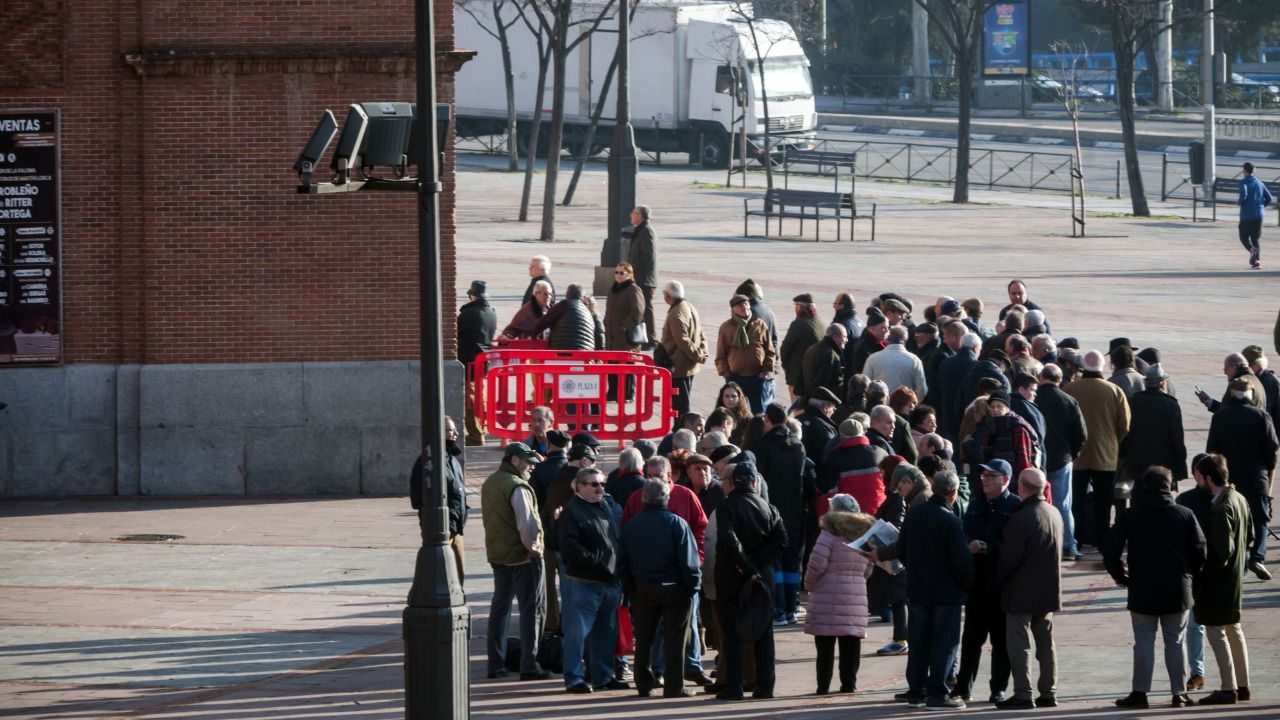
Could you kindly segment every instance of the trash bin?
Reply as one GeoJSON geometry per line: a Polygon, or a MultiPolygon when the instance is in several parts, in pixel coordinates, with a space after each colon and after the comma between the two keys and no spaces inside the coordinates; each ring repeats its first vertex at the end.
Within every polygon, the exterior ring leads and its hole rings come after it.
{"type": "Polygon", "coordinates": [[[1204,182],[1205,145],[1203,141],[1199,140],[1194,140],[1189,143],[1188,150],[1188,160],[1190,167],[1190,176],[1192,184],[1201,186],[1204,182]]]}

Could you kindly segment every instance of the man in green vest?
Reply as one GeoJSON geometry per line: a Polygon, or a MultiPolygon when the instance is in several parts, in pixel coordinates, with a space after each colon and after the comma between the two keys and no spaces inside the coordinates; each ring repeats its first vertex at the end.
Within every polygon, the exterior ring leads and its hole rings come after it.
{"type": "Polygon", "coordinates": [[[480,491],[487,558],[493,570],[494,586],[488,623],[488,677],[492,679],[506,676],[506,639],[513,597],[519,602],[521,651],[520,680],[544,680],[553,677],[552,673],[539,667],[536,658],[546,616],[546,596],[542,560],[544,537],[534,492],[527,479],[540,458],[527,444],[516,442],[507,446],[499,469],[485,480],[480,491]]]}

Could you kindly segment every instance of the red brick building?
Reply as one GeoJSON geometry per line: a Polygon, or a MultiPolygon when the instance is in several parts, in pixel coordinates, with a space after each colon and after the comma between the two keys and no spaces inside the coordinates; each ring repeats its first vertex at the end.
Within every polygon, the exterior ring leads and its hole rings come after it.
{"type": "MultiPolygon", "coordinates": [[[[342,119],[350,102],[415,99],[413,0],[228,0],[200,4],[170,0],[7,0],[0,8],[0,115],[15,109],[58,109],[61,188],[60,261],[62,364],[0,368],[0,400],[11,406],[0,415],[0,495],[328,492],[379,493],[399,490],[416,450],[418,326],[416,196],[410,192],[299,196],[291,165],[325,107],[342,119]]],[[[452,3],[435,2],[438,101],[453,102],[453,74],[465,55],[454,52],[452,3]]],[[[441,229],[444,298],[455,297],[453,162],[451,151],[442,170],[441,229]]],[[[445,349],[453,354],[453,308],[445,314],[445,349]]]]}

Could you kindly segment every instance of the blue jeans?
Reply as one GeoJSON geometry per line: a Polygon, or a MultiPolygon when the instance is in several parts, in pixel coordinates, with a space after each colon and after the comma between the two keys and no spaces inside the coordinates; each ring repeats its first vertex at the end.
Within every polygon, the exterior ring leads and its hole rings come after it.
{"type": "Polygon", "coordinates": [[[1271,517],[1271,497],[1252,493],[1244,496],[1249,506],[1252,520],[1254,524],[1255,534],[1254,544],[1250,551],[1249,561],[1265,562],[1267,549],[1268,533],[1271,517]]]}
{"type": "Polygon", "coordinates": [[[1050,485],[1053,505],[1060,511],[1063,522],[1063,550],[1064,554],[1076,554],[1078,550],[1075,534],[1075,525],[1072,513],[1072,487],[1073,467],[1070,462],[1061,468],[1046,475],[1050,485]]]}
{"type": "Polygon", "coordinates": [[[1196,623],[1189,616],[1184,644],[1186,649],[1188,666],[1191,675],[1204,676],[1204,654],[1205,632],[1204,626],[1196,623]]]}
{"type": "MultiPolygon", "coordinates": [[[[691,602],[690,636],[685,655],[685,673],[699,673],[703,671],[702,660],[702,650],[699,631],[699,612],[700,600],[699,593],[694,593],[691,602]]],[[[664,654],[664,647],[665,643],[663,630],[661,622],[652,647],[651,664],[654,672],[666,674],[664,654]]]]}
{"type": "Polygon", "coordinates": [[[585,682],[584,651],[589,654],[592,686],[606,685],[614,680],[614,658],[617,645],[617,609],[622,595],[617,584],[577,580],[561,573],[563,674],[566,688],[585,682]]]}
{"type": "Polygon", "coordinates": [[[954,667],[960,645],[962,605],[928,605],[912,603],[909,607],[909,620],[908,627],[909,647],[906,674],[908,685],[908,693],[912,696],[938,701],[946,699],[949,694],[945,680],[954,667]]]}

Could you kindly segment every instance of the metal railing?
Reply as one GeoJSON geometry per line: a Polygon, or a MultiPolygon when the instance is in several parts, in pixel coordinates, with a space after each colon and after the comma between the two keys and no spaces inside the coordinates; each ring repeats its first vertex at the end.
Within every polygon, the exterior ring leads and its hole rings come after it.
{"type": "MultiPolygon", "coordinates": [[[[816,150],[858,154],[858,162],[854,174],[864,179],[896,180],[946,184],[954,184],[956,163],[954,145],[943,145],[903,142],[859,141],[819,139],[816,150]]],[[[969,186],[974,187],[1070,192],[1070,171],[1074,158],[1068,153],[971,148],[969,186]]]]}
{"type": "Polygon", "coordinates": [[[1274,140],[1280,140],[1280,120],[1270,120],[1239,118],[1225,118],[1219,117],[1215,120],[1219,136],[1243,139],[1274,140]]]}
{"type": "MultiPolygon", "coordinates": [[[[1162,153],[1161,172],[1161,200],[1175,199],[1194,200],[1192,189],[1198,186],[1191,181],[1191,166],[1187,155],[1175,155],[1171,158],[1169,153],[1162,153]]],[[[1243,172],[1239,163],[1226,165],[1219,163],[1215,167],[1215,176],[1219,179],[1225,178],[1236,179],[1240,178],[1243,172]]],[[[1264,167],[1255,164],[1254,172],[1257,177],[1267,182],[1280,182],[1280,167],[1264,167]]]]}

